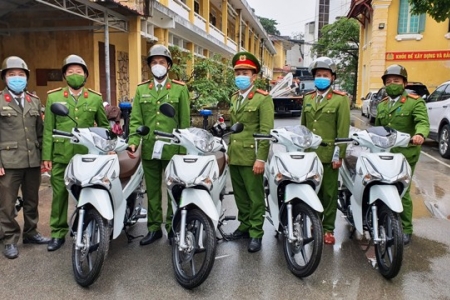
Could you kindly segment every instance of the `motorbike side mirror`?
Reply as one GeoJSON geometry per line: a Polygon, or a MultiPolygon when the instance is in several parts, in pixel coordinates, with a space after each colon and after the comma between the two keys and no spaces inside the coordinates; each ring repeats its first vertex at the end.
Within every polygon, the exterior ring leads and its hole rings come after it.
{"type": "Polygon", "coordinates": [[[175,110],[173,106],[167,103],[163,103],[159,108],[160,112],[164,115],[171,118],[174,118],[175,114],[175,110]]]}
{"type": "Polygon", "coordinates": [[[136,131],[139,135],[144,136],[145,136],[150,132],[150,128],[148,126],[142,125],[144,126],[139,126],[136,131]]]}
{"type": "Polygon", "coordinates": [[[69,114],[69,110],[66,106],[61,103],[53,103],[50,108],[52,113],[59,116],[68,116],[69,114]]]}
{"type": "Polygon", "coordinates": [[[238,122],[239,123],[235,123],[233,126],[232,125],[230,129],[231,133],[239,133],[243,131],[244,127],[244,125],[243,124],[238,122]]]}
{"type": "Polygon", "coordinates": [[[78,123],[69,115],[69,110],[67,106],[61,103],[53,103],[50,108],[51,112],[56,115],[61,116],[65,116],[69,118],[74,122],[76,126],[74,127],[78,127],[78,123]]]}

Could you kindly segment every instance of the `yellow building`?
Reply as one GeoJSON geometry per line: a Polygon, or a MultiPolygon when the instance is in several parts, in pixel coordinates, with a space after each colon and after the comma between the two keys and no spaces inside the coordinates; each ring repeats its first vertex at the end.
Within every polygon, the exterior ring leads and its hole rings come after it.
{"type": "Polygon", "coordinates": [[[272,79],[273,59],[276,51],[253,11],[244,0],[152,0],[148,1],[136,0],[123,1],[117,0],[82,0],[78,1],[58,0],[17,0],[15,1],[0,1],[0,60],[12,55],[18,55],[26,61],[31,72],[28,90],[33,91],[45,101],[47,91],[65,85],[60,71],[63,59],[70,54],[77,54],[83,57],[89,67],[89,76],[86,86],[101,91],[105,100],[115,103],[125,97],[133,98],[137,84],[149,78],[149,71],[146,65],[146,58],[149,48],[156,43],[172,46],[177,46],[192,54],[193,59],[208,57],[218,54],[225,58],[231,58],[236,52],[245,50],[252,53],[261,60],[263,76],[272,79]]]}
{"type": "Polygon", "coordinates": [[[290,50],[294,44],[283,37],[270,35],[270,38],[275,47],[276,53],[273,59],[273,80],[276,81],[284,77],[288,73],[296,70],[291,70],[291,66],[287,65],[287,50],[290,50]]]}
{"type": "Polygon", "coordinates": [[[439,24],[428,15],[411,15],[409,0],[352,0],[351,6],[348,17],[355,18],[361,23],[360,38],[358,82],[357,87],[357,101],[360,106],[361,97],[366,95],[369,91],[377,90],[383,86],[381,78],[386,68],[392,64],[401,64],[407,69],[409,82],[421,82],[426,85],[431,93],[441,83],[450,79],[450,29],[449,20],[439,24]]]}

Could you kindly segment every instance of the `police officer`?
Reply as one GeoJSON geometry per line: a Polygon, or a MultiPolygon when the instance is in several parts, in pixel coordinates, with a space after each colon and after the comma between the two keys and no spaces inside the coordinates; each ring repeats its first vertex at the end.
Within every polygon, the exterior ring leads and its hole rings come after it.
{"type": "Polygon", "coordinates": [[[274,106],[272,98],[266,91],[256,89],[254,85],[261,68],[259,61],[250,52],[239,52],[232,59],[235,75],[235,84],[239,90],[232,97],[230,111],[232,125],[237,122],[244,124],[244,130],[240,133],[232,134],[230,138],[230,144],[228,149],[230,173],[236,204],[238,208],[238,218],[240,225],[233,234],[233,238],[251,238],[248,247],[248,252],[256,252],[260,250],[262,241],[265,205],[264,197],[263,176],[265,163],[268,157],[269,147],[269,141],[263,141],[259,143],[258,152],[255,154],[253,133],[269,134],[274,125],[274,106]]]}
{"type": "Polygon", "coordinates": [[[52,138],[52,129],[70,132],[75,125],[69,118],[62,118],[58,117],[52,113],[50,108],[53,103],[61,103],[67,106],[69,110],[69,116],[76,120],[80,128],[97,126],[108,128],[109,125],[103,105],[102,97],[100,93],[84,87],[87,78],[89,74],[87,66],[84,60],[79,55],[70,55],[63,60],[62,74],[68,86],[52,90],[48,92],[45,112],[43,152],[42,156],[45,168],[52,170],[51,183],[53,191],[53,195],[50,222],[51,230],[51,240],[48,246],[48,251],[54,251],[60,248],[64,244],[66,235],[69,229],[67,221],[68,207],[68,193],[65,187],[64,180],[64,172],[71,158],[76,154],[86,154],[87,150],[85,146],[71,144],[70,140],[61,138],[52,138]]]}
{"type": "MultiPolygon", "coordinates": [[[[168,74],[172,66],[172,59],[169,48],[158,44],[151,47],[147,57],[147,63],[153,75],[153,80],[146,81],[138,85],[134,99],[130,120],[130,134],[129,145],[133,153],[140,144],[140,137],[133,134],[139,126],[145,125],[151,128],[151,132],[144,139],[142,143],[142,160],[147,190],[148,206],[148,234],[140,241],[140,245],[148,245],[162,237],[161,225],[163,221],[163,216],[161,203],[162,197],[161,185],[163,172],[172,156],[182,151],[179,146],[166,145],[160,150],[153,131],[158,130],[170,133],[178,124],[180,128],[187,128],[190,124],[190,99],[187,87],[184,82],[169,79],[168,74]],[[175,120],[160,114],[159,108],[164,103],[170,103],[176,110],[175,120]]],[[[171,223],[172,207],[169,200],[166,217],[166,228],[169,240],[172,236],[171,223]]]]}
{"type": "Polygon", "coordinates": [[[329,57],[320,57],[313,61],[309,68],[310,72],[313,73],[316,90],[305,95],[301,118],[301,124],[304,125],[314,133],[322,137],[323,142],[327,143],[329,146],[319,147],[316,151],[324,167],[324,173],[320,190],[318,195],[321,200],[324,210],[322,217],[322,221],[324,232],[324,243],[332,245],[335,243],[334,232],[337,208],[338,184],[338,174],[339,168],[345,155],[346,145],[339,145],[339,158],[333,161],[333,155],[335,147],[334,142],[335,138],[345,138],[349,136],[350,120],[350,115],[349,102],[348,98],[344,92],[337,91],[332,89],[331,85],[336,78],[336,65],[329,57]]]}
{"type": "Polygon", "coordinates": [[[24,217],[23,244],[46,244],[50,240],[38,234],[37,227],[39,219],[38,213],[41,157],[41,148],[43,125],[40,110],[41,103],[38,97],[25,91],[30,73],[25,61],[16,56],[10,56],[2,62],[1,77],[7,86],[0,94],[0,196],[0,222],[4,237],[5,248],[3,254],[10,259],[18,257],[17,243],[20,236],[20,227],[15,218],[15,206],[20,185],[24,201],[23,211],[24,217]]]}
{"type": "MultiPolygon", "coordinates": [[[[422,144],[429,133],[429,127],[430,127],[426,105],[424,100],[419,95],[409,94],[405,91],[405,87],[408,81],[406,69],[400,65],[391,65],[386,69],[382,78],[388,96],[377,106],[377,117],[375,123],[376,126],[386,126],[408,134],[412,137],[412,145],[406,148],[396,148],[392,149],[392,153],[402,153],[410,164],[413,175],[416,163],[419,159],[422,144]]],[[[410,195],[410,185],[402,199],[403,209],[401,215],[403,230],[403,241],[405,245],[410,243],[413,230],[412,219],[413,204],[410,195]]]]}

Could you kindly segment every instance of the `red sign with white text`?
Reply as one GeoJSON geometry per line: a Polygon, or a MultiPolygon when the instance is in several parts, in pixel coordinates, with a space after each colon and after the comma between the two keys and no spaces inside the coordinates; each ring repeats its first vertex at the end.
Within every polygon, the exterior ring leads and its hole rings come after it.
{"type": "Polygon", "coordinates": [[[386,54],[385,58],[387,61],[400,60],[450,60],[450,50],[435,50],[431,51],[421,51],[399,52],[386,52],[386,54]]]}

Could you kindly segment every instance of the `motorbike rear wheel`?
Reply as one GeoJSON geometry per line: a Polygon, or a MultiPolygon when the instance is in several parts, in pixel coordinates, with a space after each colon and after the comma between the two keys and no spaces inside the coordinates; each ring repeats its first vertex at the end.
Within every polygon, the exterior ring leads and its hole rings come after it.
{"type": "Polygon", "coordinates": [[[103,265],[103,263],[107,255],[109,247],[109,229],[107,224],[107,220],[103,219],[99,212],[93,208],[87,210],[84,219],[82,238],[82,242],[85,246],[80,249],[76,249],[76,241],[74,241],[72,249],[72,262],[75,280],[80,286],[87,287],[94,283],[98,278],[101,272],[103,265]]]}
{"type": "Polygon", "coordinates": [[[303,203],[297,203],[293,208],[293,233],[296,240],[292,242],[284,235],[283,249],[289,270],[296,276],[301,278],[311,275],[317,268],[321,259],[323,244],[323,231],[322,224],[318,216],[318,213],[311,208],[307,204],[303,203]]]}
{"type": "Polygon", "coordinates": [[[394,278],[399,272],[402,264],[403,252],[403,238],[402,229],[398,214],[395,213],[384,204],[379,210],[378,219],[379,220],[378,227],[380,237],[383,241],[381,243],[375,244],[375,252],[379,271],[382,275],[384,277],[388,279],[394,278]]]}
{"type": "MultiPolygon", "coordinates": [[[[207,279],[215,261],[216,243],[216,236],[212,221],[200,210],[194,209],[187,212],[186,221],[186,229],[185,243],[189,246],[185,249],[179,249],[179,242],[174,243],[172,247],[172,254],[173,266],[176,278],[180,285],[188,289],[192,289],[200,285],[207,279]]],[[[181,221],[175,229],[175,234],[179,237],[181,221]]]]}

